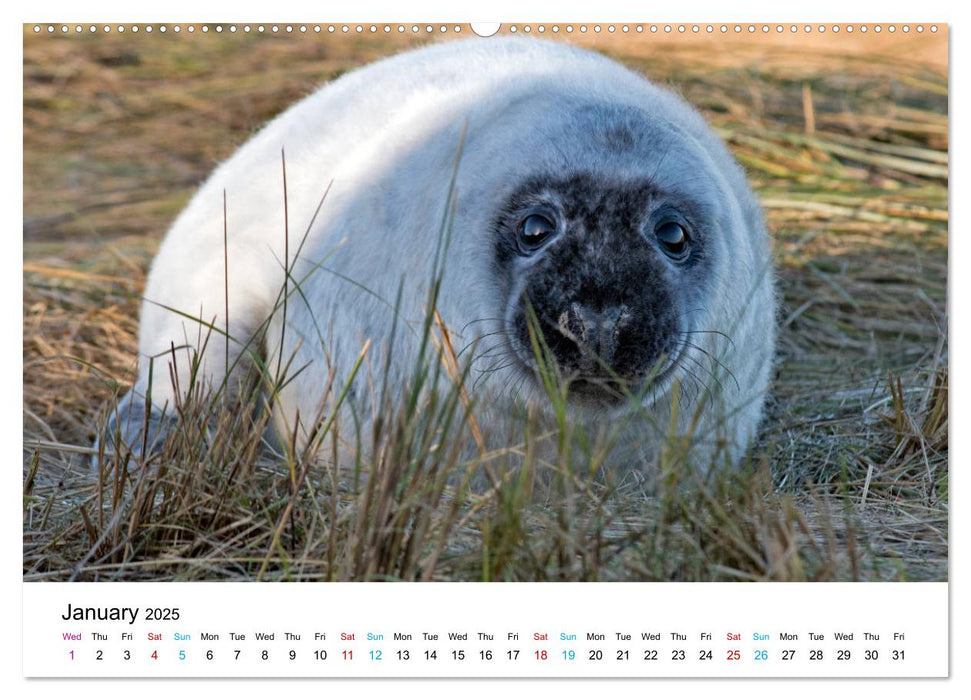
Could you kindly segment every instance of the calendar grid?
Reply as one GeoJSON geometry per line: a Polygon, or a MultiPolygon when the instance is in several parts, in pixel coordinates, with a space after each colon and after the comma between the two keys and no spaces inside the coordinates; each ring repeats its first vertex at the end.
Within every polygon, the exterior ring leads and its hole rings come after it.
{"type": "Polygon", "coordinates": [[[24,675],[34,677],[942,677],[948,674],[947,583],[879,584],[357,584],[129,583],[125,584],[24,584],[24,675]]]}

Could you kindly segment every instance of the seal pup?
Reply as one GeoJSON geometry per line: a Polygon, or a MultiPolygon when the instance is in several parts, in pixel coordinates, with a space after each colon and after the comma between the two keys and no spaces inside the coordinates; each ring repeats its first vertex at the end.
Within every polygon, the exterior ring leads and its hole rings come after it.
{"type": "Polygon", "coordinates": [[[151,433],[162,433],[188,386],[235,387],[249,364],[288,369],[271,390],[275,431],[305,447],[323,413],[324,388],[349,386],[348,404],[365,417],[372,398],[363,381],[350,382],[351,370],[365,342],[386,355],[385,375],[391,388],[403,386],[415,365],[419,344],[403,327],[420,325],[445,227],[449,234],[436,309],[465,346],[474,347],[469,375],[489,433],[514,435],[522,413],[509,407],[549,404],[538,370],[541,352],[568,386],[569,415],[586,426],[625,420],[629,441],[648,460],[668,434],[689,434],[735,464],[751,440],[760,419],[774,348],[775,299],[768,244],[760,210],[737,163],[700,115],[682,99],[602,55],[563,44],[529,39],[476,39],[438,44],[394,56],[346,74],[288,109],[219,166],[172,225],[150,269],[141,312],[138,379],[112,416],[107,432],[139,448],[146,415],[151,433]],[[149,369],[154,363],[156,378],[149,393],[149,369]],[[281,152],[285,152],[285,197],[281,166],[281,152]]]}

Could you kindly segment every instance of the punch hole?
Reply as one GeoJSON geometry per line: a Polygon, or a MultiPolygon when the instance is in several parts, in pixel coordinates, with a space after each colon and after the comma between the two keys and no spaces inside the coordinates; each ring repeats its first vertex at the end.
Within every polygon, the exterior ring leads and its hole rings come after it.
{"type": "Polygon", "coordinates": [[[665,33],[669,33],[671,32],[671,28],[670,25],[665,25],[664,30],[665,33]]]}

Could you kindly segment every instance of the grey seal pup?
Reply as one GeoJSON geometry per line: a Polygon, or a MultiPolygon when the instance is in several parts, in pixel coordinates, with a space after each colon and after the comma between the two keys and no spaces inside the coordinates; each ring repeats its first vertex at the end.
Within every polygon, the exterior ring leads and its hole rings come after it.
{"type": "MultiPolygon", "coordinates": [[[[138,379],[110,420],[109,430],[137,448],[146,414],[152,431],[162,432],[188,386],[234,387],[248,365],[288,370],[290,377],[275,376],[271,404],[276,433],[305,448],[327,409],[323,394],[343,387],[366,342],[373,357],[387,351],[395,321],[399,326],[385,372],[391,387],[402,386],[415,366],[419,343],[402,327],[425,319],[433,259],[440,253],[443,225],[450,233],[437,310],[462,347],[473,347],[468,375],[487,433],[515,436],[522,406],[550,404],[537,371],[539,346],[568,388],[569,415],[587,427],[625,422],[625,442],[648,461],[670,435],[690,435],[706,456],[737,464],[758,427],[772,364],[776,305],[768,242],[759,207],[738,164],[699,114],[684,100],[602,55],[560,43],[506,38],[447,42],[409,51],[348,73],[293,106],[266,126],[214,171],[169,230],[150,269],[141,312],[138,379]],[[286,197],[280,170],[286,152],[286,197]],[[149,366],[155,366],[148,411],[149,366]]],[[[368,415],[372,392],[359,377],[347,396],[360,417],[368,415]]]]}

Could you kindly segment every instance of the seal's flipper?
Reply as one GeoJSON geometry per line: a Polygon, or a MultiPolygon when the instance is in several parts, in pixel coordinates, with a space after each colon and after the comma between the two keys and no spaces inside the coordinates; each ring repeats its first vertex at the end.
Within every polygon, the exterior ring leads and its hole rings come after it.
{"type": "Polygon", "coordinates": [[[92,468],[97,469],[103,444],[104,454],[128,454],[137,460],[157,453],[162,449],[166,436],[173,428],[176,422],[175,411],[167,406],[160,408],[153,406],[149,409],[144,395],[132,388],[109,413],[103,433],[95,444],[96,453],[92,456],[92,468]]]}

